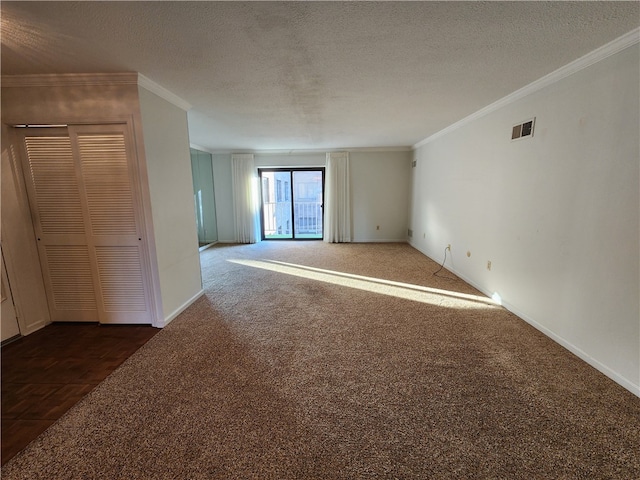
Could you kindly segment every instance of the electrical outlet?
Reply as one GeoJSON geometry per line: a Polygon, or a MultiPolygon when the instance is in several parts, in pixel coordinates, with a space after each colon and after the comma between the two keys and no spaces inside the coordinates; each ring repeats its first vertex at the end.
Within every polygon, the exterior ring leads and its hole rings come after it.
{"type": "Polygon", "coordinates": [[[487,261],[487,270],[489,270],[490,271],[492,267],[492,263],[491,261],[487,261]]]}
{"type": "Polygon", "coordinates": [[[380,230],[380,226],[378,224],[376,227],[376,230],[380,230]]]}
{"type": "Polygon", "coordinates": [[[451,244],[448,244],[447,249],[447,250],[451,251],[451,244]]]}

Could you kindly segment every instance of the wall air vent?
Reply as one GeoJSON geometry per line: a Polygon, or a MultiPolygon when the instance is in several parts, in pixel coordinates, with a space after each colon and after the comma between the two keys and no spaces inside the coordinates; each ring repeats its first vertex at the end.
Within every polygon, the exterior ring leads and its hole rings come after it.
{"type": "Polygon", "coordinates": [[[519,124],[512,126],[512,132],[511,139],[514,140],[533,136],[535,121],[535,117],[531,119],[519,124]]]}

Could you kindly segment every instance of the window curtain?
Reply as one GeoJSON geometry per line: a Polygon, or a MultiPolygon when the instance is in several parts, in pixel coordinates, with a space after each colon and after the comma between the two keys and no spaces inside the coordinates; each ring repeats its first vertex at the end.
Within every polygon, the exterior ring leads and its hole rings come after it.
{"type": "Polygon", "coordinates": [[[325,215],[323,240],[326,242],[351,242],[351,215],[350,192],[349,165],[349,157],[348,152],[340,152],[338,153],[327,153],[325,170],[326,174],[325,185],[324,213],[325,215]]]}
{"type": "Polygon", "coordinates": [[[258,232],[259,228],[259,220],[258,195],[257,191],[258,181],[253,154],[232,154],[232,174],[234,207],[235,229],[235,241],[239,243],[256,243],[260,236],[258,232]]]}

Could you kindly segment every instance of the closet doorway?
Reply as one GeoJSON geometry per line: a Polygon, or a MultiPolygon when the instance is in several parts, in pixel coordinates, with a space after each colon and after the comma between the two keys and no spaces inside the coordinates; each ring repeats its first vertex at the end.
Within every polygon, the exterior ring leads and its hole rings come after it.
{"type": "Polygon", "coordinates": [[[126,124],[84,125],[26,127],[16,128],[14,133],[22,158],[22,167],[33,223],[51,320],[69,322],[78,321],[108,323],[152,323],[153,313],[150,276],[144,231],[142,206],[132,134],[126,124]]]}
{"type": "Polygon", "coordinates": [[[261,231],[263,240],[302,239],[323,239],[323,205],[324,183],[324,168],[265,168],[259,170],[261,190],[261,231]]]}

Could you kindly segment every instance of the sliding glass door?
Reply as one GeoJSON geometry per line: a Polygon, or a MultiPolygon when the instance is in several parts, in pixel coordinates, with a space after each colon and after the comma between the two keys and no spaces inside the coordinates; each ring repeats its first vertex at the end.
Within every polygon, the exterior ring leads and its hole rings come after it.
{"type": "Polygon", "coordinates": [[[262,193],[262,216],[262,239],[322,239],[323,233],[323,210],[324,168],[275,168],[271,169],[259,169],[260,181],[262,193]]]}

